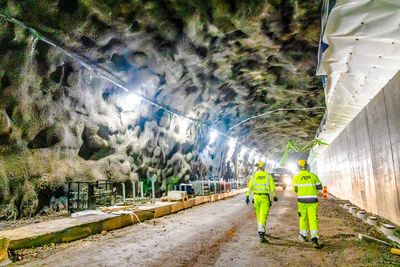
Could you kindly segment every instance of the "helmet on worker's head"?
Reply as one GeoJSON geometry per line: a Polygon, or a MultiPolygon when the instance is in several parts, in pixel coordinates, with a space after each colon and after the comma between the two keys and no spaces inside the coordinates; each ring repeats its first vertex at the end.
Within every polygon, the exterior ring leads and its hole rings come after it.
{"type": "Polygon", "coordinates": [[[300,159],[302,160],[298,160],[298,167],[300,170],[304,170],[308,168],[308,164],[306,160],[300,159]]]}
{"type": "Polygon", "coordinates": [[[261,161],[260,160],[257,164],[257,167],[261,169],[265,168],[264,167],[264,163],[261,161]]]}

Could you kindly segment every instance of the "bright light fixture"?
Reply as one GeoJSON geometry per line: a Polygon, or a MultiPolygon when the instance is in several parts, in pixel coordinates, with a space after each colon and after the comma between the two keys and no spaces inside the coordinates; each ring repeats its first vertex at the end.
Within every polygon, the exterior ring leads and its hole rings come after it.
{"type": "Polygon", "coordinates": [[[230,149],[235,149],[236,145],[236,139],[232,138],[229,138],[229,140],[228,145],[230,149]]]}
{"type": "Polygon", "coordinates": [[[185,138],[186,136],[187,131],[189,127],[190,121],[188,119],[181,117],[179,117],[178,120],[179,133],[182,138],[185,138]]]}
{"type": "Polygon", "coordinates": [[[132,94],[127,95],[125,96],[121,96],[120,103],[121,107],[123,110],[124,111],[130,111],[137,110],[141,103],[141,98],[137,95],[132,93],[132,94]]]}
{"type": "Polygon", "coordinates": [[[213,129],[213,130],[210,131],[209,142],[209,144],[213,144],[216,140],[218,136],[218,132],[217,131],[213,129]]]}

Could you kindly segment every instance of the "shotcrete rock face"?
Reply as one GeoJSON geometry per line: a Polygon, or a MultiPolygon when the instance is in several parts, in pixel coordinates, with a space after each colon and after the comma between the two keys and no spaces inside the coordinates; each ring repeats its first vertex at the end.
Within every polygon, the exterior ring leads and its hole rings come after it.
{"type": "MultiPolygon", "coordinates": [[[[75,59],[37,39],[21,27],[4,20],[0,21],[0,202],[2,206],[0,217],[30,216],[49,201],[42,192],[61,192],[66,178],[78,180],[99,179],[144,179],[156,175],[160,193],[164,192],[171,178],[178,177],[181,181],[216,176],[231,178],[236,167],[240,176],[246,175],[252,162],[258,159],[238,146],[233,148],[231,158],[227,160],[228,139],[220,136],[210,142],[209,126],[226,133],[230,127],[251,116],[279,108],[291,108],[323,106],[323,92],[314,76],[319,32],[320,1],[227,1],[97,1],[60,0],[56,1],[3,1],[0,5],[0,13],[12,16],[38,31],[74,55],[75,59]],[[80,59],[129,89],[129,93],[101,78],[81,64],[80,59]],[[139,98],[132,91],[174,112],[194,119],[197,123],[193,124],[139,98]]],[[[322,113],[297,111],[273,113],[269,116],[247,122],[228,133],[251,148],[257,148],[271,157],[282,149],[289,139],[307,141],[313,138],[318,127],[322,113]]]]}

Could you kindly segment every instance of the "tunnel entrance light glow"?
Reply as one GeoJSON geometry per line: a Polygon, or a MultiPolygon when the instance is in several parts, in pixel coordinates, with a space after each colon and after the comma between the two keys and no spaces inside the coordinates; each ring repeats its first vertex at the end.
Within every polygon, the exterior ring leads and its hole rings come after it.
{"type": "Polygon", "coordinates": [[[128,94],[130,95],[122,96],[121,97],[121,101],[120,99],[121,107],[123,110],[124,111],[129,111],[138,110],[139,106],[140,108],[141,102],[142,102],[140,97],[139,97],[135,94],[128,94]]]}
{"type": "Polygon", "coordinates": [[[179,121],[178,126],[179,124],[179,132],[182,133],[186,132],[188,129],[190,121],[188,119],[184,118],[180,118],[179,121]]]}
{"type": "Polygon", "coordinates": [[[288,168],[292,173],[296,173],[298,169],[296,164],[292,162],[288,164],[288,168]]]}
{"type": "Polygon", "coordinates": [[[187,137],[187,132],[189,128],[190,124],[190,122],[187,118],[179,117],[178,116],[176,123],[178,124],[176,124],[178,128],[178,137],[181,141],[185,141],[187,137]]]}
{"type": "Polygon", "coordinates": [[[210,131],[209,144],[213,144],[216,140],[218,137],[218,132],[214,130],[212,130],[210,131]]]}

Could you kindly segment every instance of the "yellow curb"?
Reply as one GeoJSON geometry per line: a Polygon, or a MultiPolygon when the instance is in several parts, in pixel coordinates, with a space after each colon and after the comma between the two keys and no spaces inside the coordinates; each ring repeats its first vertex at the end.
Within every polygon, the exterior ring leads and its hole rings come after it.
{"type": "Polygon", "coordinates": [[[171,214],[174,213],[176,213],[184,209],[184,203],[182,202],[178,202],[171,205],[171,214]]]}
{"type": "Polygon", "coordinates": [[[167,205],[165,206],[157,207],[155,208],[155,212],[154,217],[157,218],[165,216],[170,214],[171,212],[171,205],[167,205]]]}
{"type": "Polygon", "coordinates": [[[183,202],[184,206],[184,209],[190,208],[194,206],[195,202],[195,199],[190,199],[188,200],[183,202]]]}
{"type": "Polygon", "coordinates": [[[195,200],[195,205],[194,203],[195,206],[200,205],[204,203],[205,203],[204,197],[200,196],[198,197],[196,197],[195,200]]]}
{"type": "MultiPolygon", "coordinates": [[[[70,242],[79,239],[84,238],[90,235],[97,233],[99,232],[93,231],[92,231],[91,227],[88,225],[84,225],[82,226],[78,226],[70,228],[64,231],[61,238],[61,242],[70,242]]],[[[96,223],[100,225],[99,229],[100,228],[101,230],[101,222],[96,223]]]]}
{"type": "Polygon", "coordinates": [[[102,230],[104,231],[108,231],[125,227],[126,226],[130,225],[137,221],[137,219],[131,214],[126,214],[124,215],[109,219],[103,222],[102,226],[102,230]]]}
{"type": "Polygon", "coordinates": [[[16,240],[10,240],[9,246],[8,249],[10,250],[14,250],[23,248],[27,248],[36,247],[46,244],[54,243],[58,243],[61,242],[62,238],[62,231],[60,232],[56,232],[48,233],[44,235],[32,237],[33,238],[28,238],[16,240]]]}
{"type": "Polygon", "coordinates": [[[8,258],[8,253],[9,239],[5,237],[0,236],[0,266],[6,265],[6,264],[10,263],[10,262],[8,258]]]}
{"type": "Polygon", "coordinates": [[[154,209],[151,209],[147,210],[140,210],[134,211],[134,215],[135,213],[136,215],[137,216],[133,215],[134,219],[135,224],[136,223],[138,222],[136,216],[139,218],[140,222],[142,222],[146,220],[153,219],[154,217],[154,213],[155,213],[154,209]]]}

